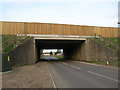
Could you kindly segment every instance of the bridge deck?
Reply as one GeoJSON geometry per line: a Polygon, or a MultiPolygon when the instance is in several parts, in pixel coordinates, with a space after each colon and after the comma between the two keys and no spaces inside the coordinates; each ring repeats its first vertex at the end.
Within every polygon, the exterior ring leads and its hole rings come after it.
{"type": "Polygon", "coordinates": [[[47,39],[60,40],[86,40],[87,38],[96,37],[94,36],[87,36],[73,35],[48,35],[34,34],[19,34],[17,35],[22,35],[31,36],[35,38],[33,39],[47,39]]]}

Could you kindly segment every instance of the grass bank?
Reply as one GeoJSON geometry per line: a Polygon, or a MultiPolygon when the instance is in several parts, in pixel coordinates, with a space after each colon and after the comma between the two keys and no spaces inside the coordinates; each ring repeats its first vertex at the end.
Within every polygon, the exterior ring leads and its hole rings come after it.
{"type": "MultiPolygon", "coordinates": [[[[86,60],[82,61],[83,62],[91,63],[96,64],[103,65],[107,65],[107,61],[84,61],[86,60]]],[[[114,60],[109,62],[109,66],[113,66],[120,67],[120,60],[114,60]]]]}
{"type": "Polygon", "coordinates": [[[97,41],[97,42],[115,51],[117,51],[118,49],[117,47],[118,47],[118,38],[117,37],[102,37],[102,39],[99,38],[92,38],[97,41]],[[102,40],[102,39],[104,39],[102,40]]]}
{"type": "Polygon", "coordinates": [[[14,50],[16,47],[23,43],[27,40],[28,40],[29,37],[25,36],[27,37],[23,36],[11,35],[2,35],[2,52],[3,54],[7,54],[14,50]]]}

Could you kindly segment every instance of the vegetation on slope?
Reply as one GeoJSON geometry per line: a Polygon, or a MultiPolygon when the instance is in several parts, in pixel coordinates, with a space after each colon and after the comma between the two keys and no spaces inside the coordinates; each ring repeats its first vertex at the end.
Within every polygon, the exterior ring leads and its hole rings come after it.
{"type": "Polygon", "coordinates": [[[15,48],[26,41],[29,37],[23,36],[9,35],[2,35],[2,52],[3,54],[7,54],[14,50],[15,48]]]}
{"type": "Polygon", "coordinates": [[[109,48],[110,48],[115,51],[119,50],[118,49],[118,38],[114,37],[101,37],[103,38],[99,37],[101,38],[94,38],[96,41],[104,45],[109,48]]]}
{"type": "MultiPolygon", "coordinates": [[[[113,66],[120,67],[120,60],[114,60],[109,62],[109,66],[113,66]]],[[[82,61],[85,62],[90,63],[103,65],[107,65],[107,62],[105,61],[82,61]]]]}

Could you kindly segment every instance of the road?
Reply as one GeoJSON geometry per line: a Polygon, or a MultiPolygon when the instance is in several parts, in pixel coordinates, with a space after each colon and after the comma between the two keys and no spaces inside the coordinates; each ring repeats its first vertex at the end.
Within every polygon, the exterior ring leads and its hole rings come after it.
{"type": "Polygon", "coordinates": [[[77,61],[50,61],[52,62],[48,62],[49,69],[51,76],[53,82],[54,88],[118,88],[118,70],[116,69],[112,69],[101,66],[96,66],[87,64],[77,61]]]}
{"type": "Polygon", "coordinates": [[[58,58],[56,58],[52,55],[50,56],[44,56],[44,59],[49,60],[56,60],[58,58]]]}
{"type": "Polygon", "coordinates": [[[19,67],[13,67],[13,68],[12,72],[2,74],[2,87],[5,88],[117,88],[118,86],[118,72],[116,68],[109,68],[101,66],[92,65],[88,64],[78,61],[62,60],[58,60],[53,56],[48,56],[45,58],[49,61],[43,61],[43,60],[35,64],[30,65],[26,65],[19,67]],[[56,60],[53,60],[54,59],[56,60]]]}

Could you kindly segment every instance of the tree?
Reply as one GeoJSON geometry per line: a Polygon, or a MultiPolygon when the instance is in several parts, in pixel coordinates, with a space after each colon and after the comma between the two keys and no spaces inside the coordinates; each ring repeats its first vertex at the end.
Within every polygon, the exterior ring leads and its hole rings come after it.
{"type": "Polygon", "coordinates": [[[61,53],[61,49],[57,49],[57,53],[61,53]]]}

